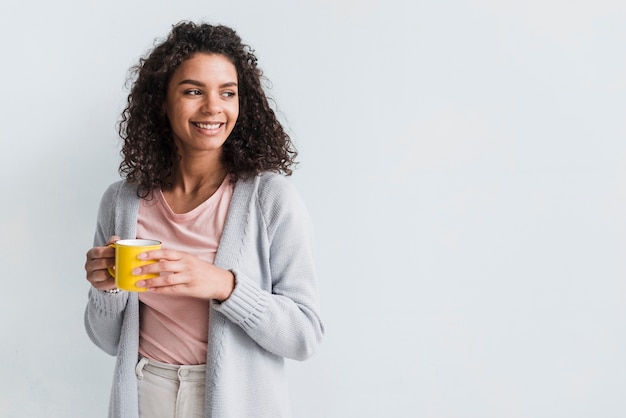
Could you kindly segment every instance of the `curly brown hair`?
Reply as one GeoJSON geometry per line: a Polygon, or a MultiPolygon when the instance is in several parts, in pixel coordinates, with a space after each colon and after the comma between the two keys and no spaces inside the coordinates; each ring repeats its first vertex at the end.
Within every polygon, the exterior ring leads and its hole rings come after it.
{"type": "Polygon", "coordinates": [[[175,164],[179,158],[168,119],[162,109],[171,77],[182,62],[198,52],[225,55],[233,64],[237,70],[239,97],[239,117],[233,130],[223,146],[222,162],[234,179],[243,178],[266,171],[272,171],[291,176],[297,153],[289,136],[282,127],[270,105],[262,85],[265,79],[251,47],[245,44],[234,30],[222,25],[198,24],[191,22],[182,22],[174,25],[166,40],[159,44],[131,70],[132,87],[118,126],[123,143],[121,154],[123,158],[119,168],[120,174],[128,180],[137,184],[139,194],[145,196],[155,187],[167,186],[175,164]]]}

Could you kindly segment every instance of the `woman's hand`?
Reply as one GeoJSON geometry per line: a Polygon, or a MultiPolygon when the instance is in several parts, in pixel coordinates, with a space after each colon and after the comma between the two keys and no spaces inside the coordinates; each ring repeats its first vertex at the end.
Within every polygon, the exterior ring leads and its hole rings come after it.
{"type": "Polygon", "coordinates": [[[153,273],[161,275],[155,278],[137,282],[137,287],[144,287],[150,292],[190,296],[203,299],[214,299],[220,301],[226,300],[234,290],[235,278],[232,272],[222,269],[191,254],[173,250],[161,249],[140,254],[139,258],[145,260],[157,260],[157,262],[133,269],[133,275],[141,275],[153,273]]]}
{"type": "Polygon", "coordinates": [[[121,238],[117,236],[112,236],[108,241],[106,246],[96,247],[92,248],[87,252],[85,265],[86,277],[93,287],[99,290],[108,290],[116,288],[115,284],[115,280],[109,273],[107,269],[109,267],[114,267],[115,263],[115,250],[111,247],[108,246],[121,238]]]}

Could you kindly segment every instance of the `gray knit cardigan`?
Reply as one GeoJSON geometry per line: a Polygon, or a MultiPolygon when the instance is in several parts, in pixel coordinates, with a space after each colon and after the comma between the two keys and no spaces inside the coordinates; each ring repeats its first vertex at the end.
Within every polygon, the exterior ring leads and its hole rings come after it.
{"type": "MultiPolygon", "coordinates": [[[[284,358],[303,360],[311,356],[318,346],[323,334],[323,327],[319,314],[318,290],[313,260],[312,230],[307,211],[293,186],[281,174],[265,173],[236,183],[225,225],[215,260],[215,265],[232,271],[236,278],[235,288],[230,297],[222,303],[212,300],[209,315],[209,328],[206,387],[206,416],[225,418],[274,418],[291,416],[284,367],[284,358]]],[[[138,397],[135,370],[138,354],[139,326],[139,301],[136,293],[123,292],[112,294],[90,288],[85,315],[86,331],[93,342],[108,354],[117,356],[108,417],[138,417],[138,397]]],[[[94,245],[102,246],[112,234],[127,238],[135,238],[139,200],[135,187],[123,180],[110,186],[103,195],[99,210],[94,245]]]]}

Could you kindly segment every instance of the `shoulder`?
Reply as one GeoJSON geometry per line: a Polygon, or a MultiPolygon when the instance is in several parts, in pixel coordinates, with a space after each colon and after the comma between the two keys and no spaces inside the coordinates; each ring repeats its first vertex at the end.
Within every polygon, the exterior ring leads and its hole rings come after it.
{"type": "Polygon", "coordinates": [[[106,189],[103,195],[103,199],[106,198],[110,198],[108,199],[114,198],[119,195],[119,193],[122,188],[126,182],[123,180],[119,180],[109,185],[106,189]]]}
{"type": "Polygon", "coordinates": [[[286,220],[300,220],[297,222],[304,222],[309,223],[310,221],[308,212],[299,193],[293,183],[286,177],[281,174],[266,172],[257,176],[255,180],[257,184],[256,191],[256,198],[261,211],[264,217],[269,224],[273,224],[280,223],[286,220]]]}
{"type": "Polygon", "coordinates": [[[109,185],[102,195],[99,209],[101,216],[110,217],[119,209],[123,210],[127,208],[131,209],[138,205],[139,199],[137,192],[136,186],[124,180],[120,180],[109,185]]]}
{"type": "Polygon", "coordinates": [[[262,207],[266,208],[279,206],[288,208],[293,206],[300,207],[302,203],[299,193],[291,181],[283,175],[270,172],[264,172],[256,177],[257,187],[257,198],[262,207]]]}
{"type": "Polygon", "coordinates": [[[119,199],[131,199],[136,196],[137,198],[136,187],[125,180],[119,180],[109,185],[103,194],[101,201],[101,206],[113,206],[121,201],[119,199]]]}
{"type": "Polygon", "coordinates": [[[287,178],[280,174],[269,172],[263,172],[263,173],[237,181],[231,203],[231,208],[236,207],[251,209],[250,204],[254,203],[265,219],[269,221],[276,220],[289,213],[306,213],[306,209],[300,196],[292,182],[287,178]]]}
{"type": "Polygon", "coordinates": [[[297,192],[292,183],[284,176],[280,174],[271,172],[263,172],[263,173],[249,177],[237,180],[235,188],[235,195],[241,195],[247,202],[251,199],[264,200],[272,200],[284,198],[290,196],[296,196],[297,192]]]}
{"type": "Polygon", "coordinates": [[[102,195],[98,215],[98,231],[96,237],[96,241],[102,245],[112,235],[118,235],[125,238],[134,237],[138,210],[140,199],[137,193],[137,188],[135,184],[122,180],[114,183],[109,186],[102,195]]]}
{"type": "Polygon", "coordinates": [[[266,195],[270,195],[298,194],[293,184],[284,176],[280,174],[271,172],[264,172],[257,176],[258,182],[258,188],[259,194],[266,195]]]}

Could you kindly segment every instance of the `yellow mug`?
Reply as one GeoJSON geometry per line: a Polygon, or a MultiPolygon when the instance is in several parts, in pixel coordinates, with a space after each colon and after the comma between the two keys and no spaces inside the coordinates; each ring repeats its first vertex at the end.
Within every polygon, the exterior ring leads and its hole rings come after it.
{"type": "Polygon", "coordinates": [[[157,277],[159,274],[133,275],[132,270],[138,267],[156,262],[156,260],[139,260],[138,255],[147,251],[156,250],[161,248],[161,241],[146,239],[124,239],[108,245],[115,249],[115,268],[108,267],[109,275],[115,278],[116,286],[120,289],[135,292],[146,292],[145,288],[136,287],[136,282],[157,277]]]}

